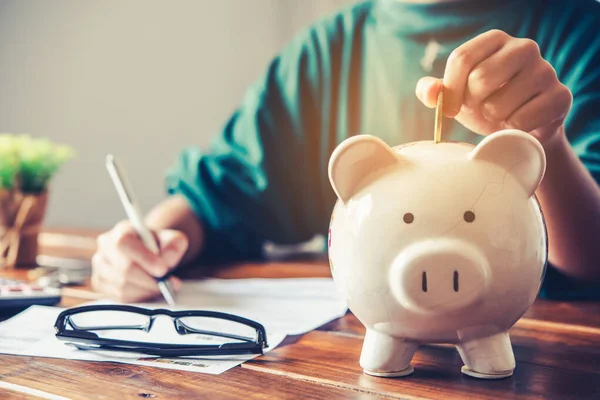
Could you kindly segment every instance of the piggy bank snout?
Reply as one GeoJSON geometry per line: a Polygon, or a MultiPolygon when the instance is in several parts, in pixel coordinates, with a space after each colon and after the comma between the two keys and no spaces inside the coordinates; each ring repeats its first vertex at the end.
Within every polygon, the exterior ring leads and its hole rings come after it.
{"type": "Polygon", "coordinates": [[[413,244],[399,253],[393,262],[390,272],[390,287],[394,296],[404,308],[421,313],[437,314],[463,310],[474,304],[481,298],[489,284],[490,276],[489,266],[486,258],[483,253],[474,246],[464,241],[455,239],[440,239],[418,242],[413,244]]]}

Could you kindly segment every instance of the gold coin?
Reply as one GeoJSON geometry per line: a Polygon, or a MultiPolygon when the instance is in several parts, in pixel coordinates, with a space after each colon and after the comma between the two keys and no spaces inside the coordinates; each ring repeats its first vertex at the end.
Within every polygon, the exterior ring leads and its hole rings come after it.
{"type": "Polygon", "coordinates": [[[435,143],[441,143],[442,129],[443,106],[443,87],[439,92],[438,96],[435,117],[435,124],[434,139],[435,143]]]}

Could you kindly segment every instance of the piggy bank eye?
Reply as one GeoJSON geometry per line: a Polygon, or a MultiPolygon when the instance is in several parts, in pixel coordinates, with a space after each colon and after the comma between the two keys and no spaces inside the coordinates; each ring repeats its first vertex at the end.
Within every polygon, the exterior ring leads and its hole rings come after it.
{"type": "Polygon", "coordinates": [[[412,223],[414,220],[414,215],[411,213],[405,213],[403,217],[403,221],[408,224],[412,223]]]}
{"type": "Polygon", "coordinates": [[[473,222],[475,219],[475,214],[471,211],[466,211],[463,216],[464,220],[469,223],[473,222]]]}

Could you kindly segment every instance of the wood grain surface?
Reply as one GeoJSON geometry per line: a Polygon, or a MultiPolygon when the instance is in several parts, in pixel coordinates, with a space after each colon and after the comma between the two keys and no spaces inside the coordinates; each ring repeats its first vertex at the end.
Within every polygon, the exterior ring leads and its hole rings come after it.
{"type": "MultiPolygon", "coordinates": [[[[495,381],[476,380],[460,373],[462,362],[453,345],[427,345],[420,348],[412,361],[416,372],[409,377],[390,379],[364,375],[358,363],[365,329],[351,313],[306,335],[289,337],[275,350],[218,376],[121,364],[0,355],[0,399],[53,398],[57,396],[72,399],[161,399],[180,398],[235,399],[354,399],[387,398],[412,399],[600,399],[600,302],[555,302],[538,299],[527,313],[510,331],[517,364],[514,377],[495,381]],[[33,395],[17,388],[34,389],[33,395]]],[[[329,266],[319,260],[236,265],[201,270],[189,268],[179,273],[185,277],[217,276],[223,278],[264,277],[262,278],[329,276],[329,266]]],[[[94,237],[97,231],[56,230],[47,232],[41,247],[44,254],[83,258],[90,257],[95,247],[94,237]]],[[[64,297],[63,306],[72,306],[89,300],[89,298],[64,297]]],[[[4,272],[3,276],[25,277],[23,271],[4,272]]],[[[87,285],[73,293],[93,294],[87,285]]]]}

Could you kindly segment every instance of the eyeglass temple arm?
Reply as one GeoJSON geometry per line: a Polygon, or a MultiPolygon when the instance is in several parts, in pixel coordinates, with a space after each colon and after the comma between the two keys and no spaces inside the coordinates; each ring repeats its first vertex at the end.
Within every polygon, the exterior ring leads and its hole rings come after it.
{"type": "MultiPolygon", "coordinates": [[[[187,334],[191,333],[196,334],[203,334],[221,337],[233,339],[240,340],[248,342],[254,342],[255,339],[243,336],[238,335],[199,329],[194,328],[190,327],[184,323],[179,320],[175,320],[175,327],[176,331],[180,334],[187,334]]],[[[257,340],[260,338],[257,332],[257,340]]]]}

